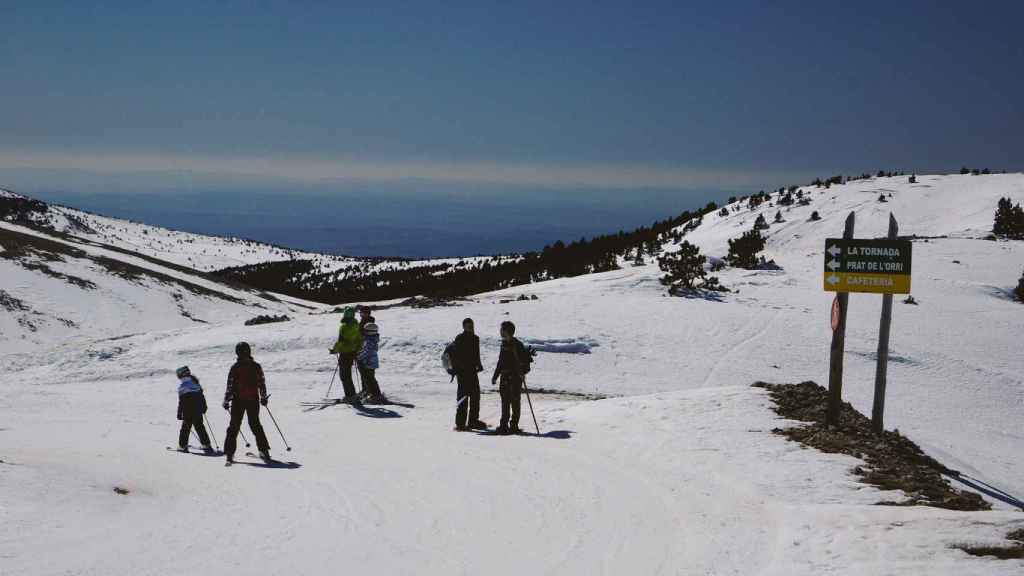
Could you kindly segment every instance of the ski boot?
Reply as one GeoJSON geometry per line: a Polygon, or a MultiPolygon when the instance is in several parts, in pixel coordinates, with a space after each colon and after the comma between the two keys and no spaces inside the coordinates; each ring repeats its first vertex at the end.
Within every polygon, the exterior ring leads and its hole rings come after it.
{"type": "Polygon", "coordinates": [[[480,420],[477,420],[471,423],[470,423],[468,427],[473,430],[488,430],[488,425],[484,422],[480,420]]]}
{"type": "Polygon", "coordinates": [[[203,445],[202,449],[204,453],[208,455],[216,453],[213,447],[208,444],[207,445],[203,445]]]}
{"type": "Polygon", "coordinates": [[[260,450],[259,453],[259,457],[265,462],[270,462],[271,460],[270,453],[269,455],[269,450],[260,450]]]}
{"type": "Polygon", "coordinates": [[[180,452],[186,453],[189,451],[187,445],[179,445],[176,450],[180,452]]]}

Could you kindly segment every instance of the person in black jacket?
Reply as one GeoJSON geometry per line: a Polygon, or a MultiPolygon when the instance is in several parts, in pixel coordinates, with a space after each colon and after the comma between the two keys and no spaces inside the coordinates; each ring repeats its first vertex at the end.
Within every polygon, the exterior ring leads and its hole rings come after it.
{"type": "Polygon", "coordinates": [[[233,462],[236,447],[237,435],[240,430],[243,416],[247,414],[249,424],[256,441],[260,457],[269,461],[269,443],[259,419],[260,405],[267,406],[268,396],[266,388],[264,374],[260,365],[253,360],[250,345],[242,341],[236,347],[237,360],[230,370],[223,405],[224,409],[230,411],[230,420],[224,443],[224,452],[228,462],[233,462]]]}
{"type": "Polygon", "coordinates": [[[529,371],[530,353],[522,343],[514,337],[515,331],[515,326],[511,321],[506,321],[501,324],[500,333],[502,340],[499,359],[492,377],[492,385],[497,384],[500,378],[499,391],[502,403],[500,424],[496,432],[500,434],[521,434],[519,427],[521,396],[524,379],[524,375],[529,371]]]}
{"type": "Polygon", "coordinates": [[[469,429],[486,430],[488,425],[479,419],[480,397],[479,372],[483,371],[480,353],[480,341],[474,330],[474,321],[470,318],[465,318],[462,323],[463,331],[454,340],[454,347],[453,362],[458,383],[457,399],[458,403],[455,420],[455,430],[464,431],[469,429]]]}

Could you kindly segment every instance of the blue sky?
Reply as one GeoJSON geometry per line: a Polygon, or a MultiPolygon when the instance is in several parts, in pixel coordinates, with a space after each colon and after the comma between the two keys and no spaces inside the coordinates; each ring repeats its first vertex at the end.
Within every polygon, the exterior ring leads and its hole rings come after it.
{"type": "Polygon", "coordinates": [[[1019,137],[1024,131],[1023,2],[448,2],[444,3],[240,2],[6,2],[0,9],[0,183],[32,188],[97,189],[129,182],[133,189],[166,189],[169,172],[209,187],[258,179],[310,182],[422,182],[438,185],[589,189],[754,189],[785,184],[812,175],[879,169],[950,170],[965,164],[1015,170],[1024,168],[1019,137]]]}

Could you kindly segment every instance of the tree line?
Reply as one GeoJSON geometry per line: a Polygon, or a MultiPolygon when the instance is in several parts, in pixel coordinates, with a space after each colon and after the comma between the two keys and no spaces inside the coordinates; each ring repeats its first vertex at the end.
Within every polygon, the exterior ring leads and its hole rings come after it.
{"type": "Polygon", "coordinates": [[[260,289],[324,303],[405,298],[418,295],[434,297],[456,297],[497,290],[535,282],[619,269],[618,257],[635,254],[642,260],[643,253],[656,254],[663,243],[683,237],[675,229],[685,225],[692,226],[706,214],[718,209],[718,205],[712,201],[698,211],[685,211],[678,215],[632,231],[584,238],[568,243],[558,241],[538,251],[475,260],[412,265],[407,261],[376,262],[376,267],[360,266],[334,271],[318,271],[311,260],[289,260],[229,268],[218,271],[215,275],[260,289]]]}

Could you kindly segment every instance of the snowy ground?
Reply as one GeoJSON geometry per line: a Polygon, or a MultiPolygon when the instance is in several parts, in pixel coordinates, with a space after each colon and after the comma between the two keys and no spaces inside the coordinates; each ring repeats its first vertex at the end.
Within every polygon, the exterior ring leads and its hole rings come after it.
{"type": "MultiPolygon", "coordinates": [[[[763,391],[748,387],[753,380],[826,382],[830,296],[821,291],[821,249],[850,209],[857,209],[859,235],[878,235],[891,208],[908,234],[957,236],[914,244],[914,291],[920,306],[896,304],[887,420],[943,461],[1022,497],[1024,360],[1018,352],[1024,308],[1003,296],[1024,268],[1024,245],[978,240],[1000,194],[1024,199],[1024,177],[1012,176],[920,178],[927,189],[876,180],[814,193],[814,204],[785,212],[788,224],[773,226],[767,254],[783,266],[783,272],[724,271],[722,282],[739,291],[716,301],[664,297],[654,265],[484,294],[464,306],[423,310],[397,308],[376,313],[383,335],[380,378],[385,393],[415,406],[363,414],[345,406],[305,412],[298,403],[322,397],[331,379],[336,315],[303,314],[288,323],[243,328],[236,321],[186,326],[2,357],[0,404],[0,571],[4,574],[335,573],[429,574],[1020,574],[1024,562],[970,558],[951,544],[998,544],[1009,530],[1024,527],[1024,513],[1007,509],[978,513],[871,505],[900,497],[860,485],[849,471],[856,459],[804,450],[769,431],[781,424],[763,391]],[[267,373],[273,411],[294,449],[286,453],[268,417],[263,418],[276,456],[299,464],[294,469],[224,468],[220,459],[167,453],[176,436],[173,368],[186,363],[202,378],[212,405],[217,404],[236,341],[250,340],[267,373]],[[452,432],[455,389],[439,369],[439,354],[466,315],[477,319],[488,370],[497,358],[497,325],[506,318],[518,323],[521,336],[541,348],[530,386],[614,396],[601,402],[546,395],[533,397],[543,437],[500,438],[452,432]],[[872,186],[894,190],[892,202],[879,206],[872,186]],[[536,294],[539,300],[499,303],[518,294],[536,294]],[[820,210],[823,222],[806,223],[810,210],[820,210]]],[[[869,411],[880,297],[852,296],[847,353],[847,398],[869,411]]],[[[715,256],[757,216],[745,210],[722,219],[712,214],[687,238],[715,256]]],[[[485,384],[483,419],[497,420],[498,400],[485,384]]],[[[226,416],[216,407],[209,412],[221,442],[226,416]]],[[[533,428],[525,402],[523,428],[533,428]]]]}

